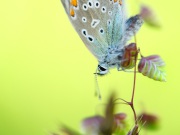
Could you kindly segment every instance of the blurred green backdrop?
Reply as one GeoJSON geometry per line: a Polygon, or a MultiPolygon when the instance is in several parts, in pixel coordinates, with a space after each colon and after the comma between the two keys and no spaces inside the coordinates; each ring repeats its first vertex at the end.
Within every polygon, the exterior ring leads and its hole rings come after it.
{"type": "MultiPolygon", "coordinates": [[[[64,123],[76,129],[79,129],[79,125],[82,118],[93,115],[100,111],[97,106],[105,102],[109,94],[112,89],[118,91],[118,95],[126,99],[130,99],[133,78],[133,74],[129,73],[119,72],[112,70],[110,74],[102,78],[98,78],[103,98],[101,101],[94,97],[95,84],[94,79],[94,72],[97,65],[97,61],[85,47],[80,39],[72,27],[59,0],[1,0],[0,3],[0,135],[45,135],[52,131],[57,131],[59,124],[64,123]]],[[[140,111],[144,109],[148,112],[157,114],[160,118],[160,129],[156,132],[150,132],[149,135],[155,135],[180,134],[179,128],[180,118],[180,108],[178,103],[180,102],[179,59],[180,50],[179,40],[180,30],[179,26],[180,22],[179,7],[180,2],[176,0],[172,2],[157,0],[146,1],[142,1],[153,8],[156,12],[162,24],[162,28],[158,30],[144,25],[137,36],[138,41],[138,45],[144,55],[156,54],[160,54],[167,64],[166,69],[168,76],[167,83],[157,82],[138,74],[137,79],[137,85],[135,99],[136,110],[140,111]]],[[[133,15],[138,12],[138,5],[136,5],[136,1],[128,0],[133,15]]],[[[129,119],[132,119],[132,114],[127,107],[120,107],[120,111],[128,110],[130,115],[129,119]]]]}

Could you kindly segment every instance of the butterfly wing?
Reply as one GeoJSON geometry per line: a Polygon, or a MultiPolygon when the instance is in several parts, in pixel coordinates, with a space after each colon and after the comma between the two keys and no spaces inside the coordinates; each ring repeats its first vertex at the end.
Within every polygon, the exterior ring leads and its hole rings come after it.
{"type": "Polygon", "coordinates": [[[107,54],[107,50],[110,46],[110,48],[115,47],[120,47],[120,49],[123,45],[122,42],[123,34],[125,30],[125,25],[126,17],[124,11],[124,4],[120,5],[118,1],[119,0],[61,0],[61,1],[70,20],[80,37],[86,46],[98,60],[98,61],[102,61],[107,54]]]}

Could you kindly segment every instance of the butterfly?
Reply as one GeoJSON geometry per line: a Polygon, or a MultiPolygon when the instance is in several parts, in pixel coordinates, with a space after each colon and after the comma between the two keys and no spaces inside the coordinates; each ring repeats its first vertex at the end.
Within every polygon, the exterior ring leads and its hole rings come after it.
{"type": "Polygon", "coordinates": [[[93,55],[97,58],[98,62],[96,73],[99,75],[104,75],[108,73],[110,68],[116,68],[119,70],[129,69],[134,67],[134,59],[136,55],[136,44],[134,43],[127,45],[128,41],[134,36],[143,24],[143,20],[140,15],[136,15],[129,18],[127,18],[126,9],[124,0],[61,0],[61,1],[69,19],[85,45],[93,55]]]}

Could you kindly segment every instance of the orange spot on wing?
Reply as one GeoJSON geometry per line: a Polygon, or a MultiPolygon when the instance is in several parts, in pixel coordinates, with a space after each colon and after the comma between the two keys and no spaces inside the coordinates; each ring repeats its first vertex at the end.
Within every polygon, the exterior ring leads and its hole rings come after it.
{"type": "Polygon", "coordinates": [[[71,0],[71,4],[72,6],[77,7],[77,0],[71,0]]]}
{"type": "Polygon", "coordinates": [[[75,12],[72,8],[70,11],[70,14],[73,18],[75,16],[75,12]]]}
{"type": "Polygon", "coordinates": [[[122,5],[122,0],[119,0],[119,4],[122,5]]]}
{"type": "Polygon", "coordinates": [[[119,0],[114,0],[114,2],[117,2],[119,0]]]}

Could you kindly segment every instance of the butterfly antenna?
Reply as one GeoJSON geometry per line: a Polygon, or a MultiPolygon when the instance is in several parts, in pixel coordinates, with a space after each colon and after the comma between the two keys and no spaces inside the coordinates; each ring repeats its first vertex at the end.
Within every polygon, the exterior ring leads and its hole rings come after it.
{"type": "Polygon", "coordinates": [[[98,69],[97,67],[95,74],[95,81],[96,85],[95,96],[99,96],[98,97],[101,101],[101,94],[99,86],[97,77],[98,77],[97,71],[98,69]]]}

